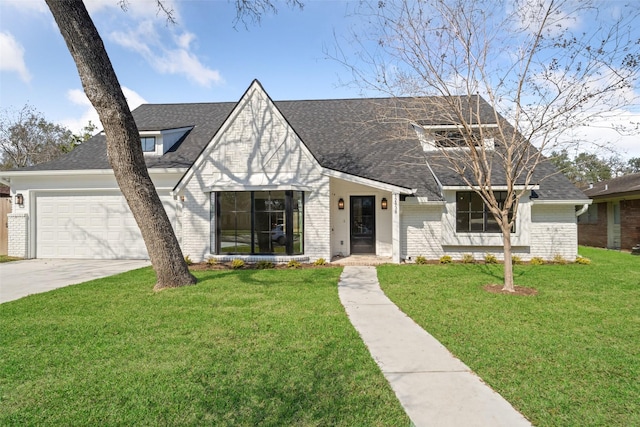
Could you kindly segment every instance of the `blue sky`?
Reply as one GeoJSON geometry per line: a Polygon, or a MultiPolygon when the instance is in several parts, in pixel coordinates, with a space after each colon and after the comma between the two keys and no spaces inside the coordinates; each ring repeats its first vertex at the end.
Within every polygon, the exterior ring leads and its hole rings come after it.
{"type": "MultiPolygon", "coordinates": [[[[276,14],[265,14],[259,24],[235,24],[235,7],[227,1],[188,1],[175,3],[177,25],[167,24],[164,18],[157,15],[152,2],[133,0],[127,12],[121,11],[116,0],[86,1],[87,6],[102,37],[125,94],[134,108],[139,102],[162,103],[237,101],[254,79],[258,78],[275,100],[359,97],[361,91],[340,84],[340,76],[350,77],[343,66],[328,58],[325,51],[334,46],[334,34],[345,34],[350,22],[345,17],[349,3],[334,1],[308,1],[302,10],[281,6],[276,14]]],[[[0,98],[2,107],[20,108],[27,103],[34,106],[49,119],[76,128],[95,116],[89,113],[75,66],[44,1],[28,0],[1,0],[0,5],[0,26],[4,45],[10,44],[9,52],[3,48],[0,78],[0,98]]]]}
{"type": "MultiPolygon", "coordinates": [[[[306,1],[303,9],[294,9],[281,5],[277,14],[265,14],[260,24],[235,24],[235,9],[233,3],[225,0],[196,0],[182,1],[166,0],[176,11],[177,25],[167,25],[164,17],[157,15],[153,0],[131,0],[127,12],[120,10],[117,0],[87,0],[86,4],[102,37],[122,86],[132,109],[142,103],[167,103],[237,101],[254,78],[258,78],[274,100],[343,98],[363,96],[360,89],[346,86],[340,82],[351,80],[351,75],[344,66],[327,57],[326,51],[335,48],[335,38],[344,39],[358,22],[350,13],[357,2],[320,0],[306,1]]],[[[60,34],[43,0],[0,0],[0,104],[2,108],[19,109],[26,104],[32,105],[48,119],[78,130],[90,120],[98,123],[97,116],[84,96],[75,66],[60,34]]],[[[601,128],[597,136],[614,139],[625,156],[640,156],[640,138],[636,136],[622,138],[618,135],[606,134],[601,128]]],[[[341,43],[349,56],[349,44],[341,43]]]]}

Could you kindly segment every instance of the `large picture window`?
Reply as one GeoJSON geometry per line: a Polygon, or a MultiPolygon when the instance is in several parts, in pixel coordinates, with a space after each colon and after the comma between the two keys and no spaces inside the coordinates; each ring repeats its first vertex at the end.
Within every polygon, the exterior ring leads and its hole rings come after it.
{"type": "Polygon", "coordinates": [[[300,191],[287,191],[239,192],[216,192],[217,245],[216,252],[220,254],[286,254],[291,255],[303,253],[303,243],[304,193],[300,191]]]}
{"type": "MultiPolygon", "coordinates": [[[[500,226],[495,218],[478,193],[471,191],[466,191],[456,193],[456,232],[475,232],[500,233],[500,226]]],[[[504,204],[507,193],[506,191],[496,191],[494,194],[501,209],[504,204]]],[[[512,212],[510,212],[509,218],[511,221],[512,212]]],[[[515,232],[515,226],[512,232],[515,232]]]]}

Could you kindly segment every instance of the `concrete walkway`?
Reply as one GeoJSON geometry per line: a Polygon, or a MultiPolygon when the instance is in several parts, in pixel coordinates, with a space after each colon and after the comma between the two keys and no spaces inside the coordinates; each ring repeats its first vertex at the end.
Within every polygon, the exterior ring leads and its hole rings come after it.
{"type": "Polygon", "coordinates": [[[345,266],[339,284],[339,296],[353,325],[357,330],[415,426],[471,427],[476,426],[507,427],[532,426],[529,422],[504,399],[487,385],[433,337],[397,308],[384,294],[380,288],[375,267],[367,266],[345,266]]]}
{"type": "Polygon", "coordinates": [[[112,275],[151,265],[149,260],[87,260],[55,259],[32,259],[28,260],[0,263],[0,303],[15,300],[31,294],[39,293],[62,287],[112,275]]]}

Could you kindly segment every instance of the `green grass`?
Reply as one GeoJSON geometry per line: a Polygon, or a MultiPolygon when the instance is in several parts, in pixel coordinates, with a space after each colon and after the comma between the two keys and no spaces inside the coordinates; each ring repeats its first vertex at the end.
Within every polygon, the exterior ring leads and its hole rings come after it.
{"type": "Polygon", "coordinates": [[[180,425],[313,426],[318,425],[371,426],[409,425],[408,418],[346,316],[336,293],[340,269],[213,271],[196,273],[199,285],[153,293],[154,274],[147,268],[5,303],[0,306],[0,425],[180,425]]]}
{"type": "Polygon", "coordinates": [[[537,296],[518,296],[491,294],[482,289],[482,285],[502,282],[502,265],[434,265],[380,266],[378,273],[384,291],[401,309],[433,335],[537,426],[640,426],[640,258],[624,253],[580,247],[581,255],[591,259],[591,265],[515,266],[515,285],[537,288],[537,296]]]}
{"type": "Polygon", "coordinates": [[[0,255],[0,263],[2,263],[14,261],[21,260],[22,258],[15,257],[11,257],[6,255],[0,255]]]}

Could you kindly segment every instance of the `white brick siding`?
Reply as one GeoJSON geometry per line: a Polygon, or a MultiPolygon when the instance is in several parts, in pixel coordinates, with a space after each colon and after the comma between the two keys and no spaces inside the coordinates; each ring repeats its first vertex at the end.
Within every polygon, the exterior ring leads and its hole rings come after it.
{"type": "Polygon", "coordinates": [[[428,259],[438,259],[445,253],[441,244],[442,216],[443,206],[411,205],[401,203],[401,258],[413,260],[418,256],[422,256],[428,259]]]}
{"type": "Polygon", "coordinates": [[[263,191],[270,190],[303,189],[305,194],[304,241],[304,254],[312,261],[318,258],[330,259],[330,233],[329,178],[321,174],[320,167],[262,90],[255,88],[250,90],[223,127],[223,129],[195,163],[180,191],[180,196],[184,196],[181,219],[181,241],[183,253],[195,261],[202,261],[215,252],[215,220],[211,204],[211,193],[219,191],[263,191]]]}
{"type": "MultiPolygon", "coordinates": [[[[403,259],[414,260],[418,256],[423,256],[428,259],[435,260],[446,254],[459,261],[464,255],[470,255],[481,261],[487,253],[491,253],[499,259],[503,259],[503,245],[495,243],[497,238],[501,239],[501,235],[492,235],[490,245],[455,245],[447,244],[453,239],[449,235],[443,236],[444,229],[442,219],[445,206],[408,204],[403,204],[401,220],[401,255],[403,259]]],[[[577,229],[574,205],[533,205],[529,211],[530,203],[526,202],[526,208],[520,211],[523,216],[518,224],[521,228],[520,237],[512,238],[512,254],[520,256],[524,261],[534,257],[541,257],[548,260],[559,254],[569,261],[574,261],[577,254],[577,229]]],[[[478,239],[482,238],[482,233],[477,233],[478,239]]]]}
{"type": "Polygon", "coordinates": [[[541,257],[545,259],[552,259],[555,255],[560,255],[569,261],[574,261],[577,254],[577,222],[575,214],[575,207],[572,205],[550,205],[534,204],[532,211],[531,238],[531,257],[541,257]]]}
{"type": "Polygon", "coordinates": [[[25,213],[10,213],[8,216],[8,255],[13,257],[28,258],[29,256],[28,246],[29,238],[28,232],[29,228],[29,216],[25,213]]]}

